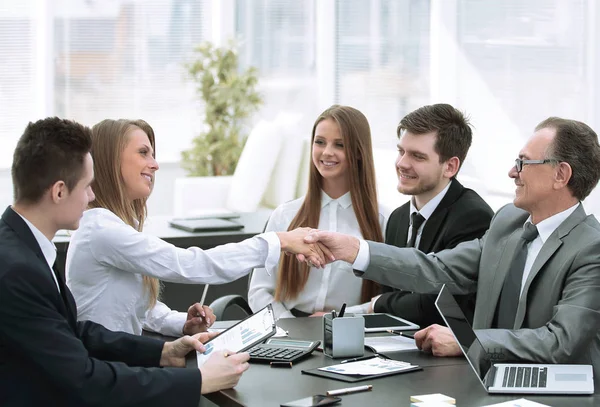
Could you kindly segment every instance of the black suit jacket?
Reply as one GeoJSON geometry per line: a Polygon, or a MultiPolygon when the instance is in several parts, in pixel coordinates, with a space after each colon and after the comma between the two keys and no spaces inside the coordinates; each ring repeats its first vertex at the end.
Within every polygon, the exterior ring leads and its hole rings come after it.
{"type": "MultiPolygon", "coordinates": [[[[455,179],[451,184],[446,194],[424,225],[418,249],[426,253],[437,252],[446,249],[450,249],[462,242],[480,238],[488,228],[494,213],[487,203],[474,191],[464,187],[455,179]]],[[[376,301],[374,311],[390,313],[412,321],[423,327],[433,324],[444,324],[443,320],[435,307],[436,295],[414,293],[407,291],[394,290],[389,287],[384,287],[382,296],[376,301]]],[[[388,220],[385,243],[399,247],[406,247],[410,222],[410,203],[408,202],[394,211],[388,220]]],[[[475,294],[456,297],[463,310],[472,323],[475,305],[475,294]]]]}
{"type": "Polygon", "coordinates": [[[60,276],[60,294],[49,267],[33,234],[21,217],[9,207],[4,213],[0,222],[0,406],[161,406],[174,405],[197,406],[200,398],[201,377],[198,369],[158,368],[163,341],[108,330],[90,321],[76,322],[76,307],[73,297],[60,276]]]}

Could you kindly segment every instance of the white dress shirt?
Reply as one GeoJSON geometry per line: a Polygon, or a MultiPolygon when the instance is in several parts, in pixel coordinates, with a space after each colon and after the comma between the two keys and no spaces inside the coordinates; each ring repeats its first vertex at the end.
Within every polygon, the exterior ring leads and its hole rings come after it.
{"type": "Polygon", "coordinates": [[[272,270],[279,262],[280,242],[275,233],[265,233],[239,243],[223,245],[206,251],[193,247],[186,249],[179,248],[152,235],[137,231],[110,211],[100,208],[85,211],[78,229],[71,238],[67,254],[66,271],[67,283],[75,298],[78,310],[78,320],[92,320],[114,331],[121,331],[140,335],[144,329],[172,336],[181,336],[187,313],[172,311],[161,301],[148,310],[149,299],[143,285],[143,274],[169,282],[195,284],[220,284],[240,278],[255,267],[265,267],[272,270]]]}
{"type": "Polygon", "coordinates": [[[28,220],[19,213],[15,211],[24,221],[30,229],[37,242],[48,265],[50,269],[49,271],[53,278],[56,284],[58,290],[60,293],[60,287],[57,280],[56,276],[52,268],[55,262],[57,256],[57,252],[56,247],[53,242],[49,240],[43,233],[28,220]]]}
{"type": "MultiPolygon", "coordinates": [[[[410,201],[410,219],[412,219],[412,214],[416,212],[420,214],[425,219],[417,232],[417,235],[414,247],[418,248],[421,238],[422,232],[427,221],[431,216],[437,207],[448,191],[452,182],[451,180],[445,188],[441,191],[434,197],[430,200],[419,210],[418,210],[414,204],[414,196],[410,201]]],[[[412,222],[409,227],[407,238],[407,244],[409,243],[412,232],[412,222]]]]}
{"type": "MultiPolygon", "coordinates": [[[[523,291],[523,288],[532,268],[533,264],[545,242],[550,236],[560,225],[566,219],[576,210],[580,203],[578,203],[573,206],[540,222],[536,226],[539,234],[534,240],[528,243],[527,256],[522,279],[520,295],[523,291]]],[[[531,223],[531,215],[525,223],[531,223]]]]}
{"type": "MultiPolygon", "coordinates": [[[[339,310],[342,304],[346,302],[348,306],[359,305],[359,310],[348,307],[346,312],[366,312],[367,302],[364,306],[360,306],[362,284],[363,280],[355,276],[350,264],[343,262],[334,262],[321,269],[311,268],[307,283],[297,297],[283,302],[275,302],[274,297],[277,278],[277,272],[268,273],[263,269],[255,269],[252,276],[248,297],[250,306],[255,312],[271,302],[276,318],[294,317],[290,310],[294,308],[310,314],[320,311],[339,310]]],[[[330,198],[326,193],[322,192],[321,211],[318,228],[322,230],[336,231],[361,238],[360,228],[353,209],[349,192],[337,199],[330,198]]],[[[266,231],[286,231],[305,199],[301,198],[286,203],[275,209],[267,225],[266,231]]],[[[380,207],[379,212],[379,222],[383,230],[385,226],[386,217],[380,207]]]]}

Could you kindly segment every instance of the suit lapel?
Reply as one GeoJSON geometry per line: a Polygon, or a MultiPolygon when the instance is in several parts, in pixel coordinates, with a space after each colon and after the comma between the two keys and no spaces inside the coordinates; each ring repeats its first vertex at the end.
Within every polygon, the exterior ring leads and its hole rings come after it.
{"type": "Polygon", "coordinates": [[[60,290],[60,294],[56,291],[57,296],[60,300],[59,303],[62,307],[61,311],[75,331],[76,327],[76,307],[73,298],[65,284],[60,273],[53,268],[52,270],[48,268],[47,262],[36,239],[28,226],[18,214],[9,206],[2,215],[2,219],[11,227],[16,234],[30,250],[32,250],[38,259],[48,271],[47,275],[48,279],[48,284],[56,285],[50,273],[55,273],[60,290]]]}
{"type": "Polygon", "coordinates": [[[522,325],[525,316],[528,291],[532,282],[536,277],[544,266],[554,254],[563,244],[563,238],[576,226],[585,220],[586,214],[581,203],[578,208],[552,233],[542,247],[539,253],[535,259],[531,269],[523,287],[515,319],[515,329],[519,329],[522,325]]]}
{"type": "Polygon", "coordinates": [[[445,195],[424,225],[418,247],[422,252],[427,253],[431,252],[435,243],[435,239],[437,238],[443,222],[447,215],[449,207],[460,197],[463,192],[464,188],[455,178],[451,183],[446,195],[445,195]]]}

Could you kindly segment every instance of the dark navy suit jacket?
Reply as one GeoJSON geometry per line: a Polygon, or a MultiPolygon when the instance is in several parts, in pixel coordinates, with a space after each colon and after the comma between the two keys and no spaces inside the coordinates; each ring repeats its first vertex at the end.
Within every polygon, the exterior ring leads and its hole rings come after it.
{"type": "Polygon", "coordinates": [[[23,219],[9,207],[0,219],[0,405],[4,407],[13,406],[164,406],[197,406],[200,398],[201,378],[199,369],[158,368],[164,341],[111,331],[91,321],[76,322],[76,303],[58,272],[60,293],[35,237],[23,219]]]}
{"type": "MultiPolygon", "coordinates": [[[[455,179],[451,184],[446,194],[424,225],[418,247],[420,251],[427,253],[450,249],[462,242],[480,238],[487,230],[494,213],[487,203],[474,191],[464,187],[455,179]]],[[[389,313],[402,317],[418,324],[423,328],[432,324],[444,324],[443,320],[435,307],[436,295],[413,293],[409,291],[394,290],[390,287],[384,287],[382,296],[376,301],[374,311],[389,313]]],[[[406,247],[410,222],[410,201],[392,212],[387,225],[385,243],[399,247],[406,247]]],[[[467,317],[472,321],[475,305],[475,294],[470,294],[456,297],[467,317]]]]}

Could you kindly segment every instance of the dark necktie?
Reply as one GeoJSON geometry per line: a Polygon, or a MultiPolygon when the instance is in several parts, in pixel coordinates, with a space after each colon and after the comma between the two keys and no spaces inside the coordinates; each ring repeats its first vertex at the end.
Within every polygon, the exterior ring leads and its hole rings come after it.
{"type": "Polygon", "coordinates": [[[407,247],[416,247],[416,241],[418,233],[418,231],[425,220],[425,219],[421,214],[417,212],[413,212],[411,215],[411,227],[412,227],[410,240],[409,241],[407,247]]]}
{"type": "Polygon", "coordinates": [[[527,247],[528,243],[534,240],[538,235],[538,231],[535,225],[527,222],[517,245],[513,259],[505,280],[496,312],[496,320],[497,324],[493,324],[501,329],[513,329],[517,309],[520,297],[522,280],[528,251],[527,247]]]}

